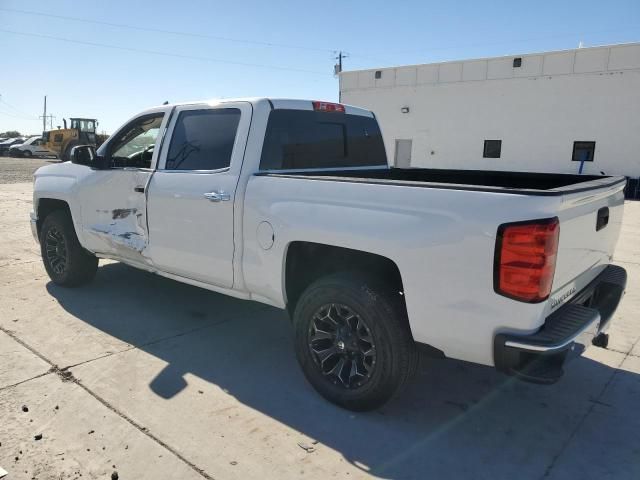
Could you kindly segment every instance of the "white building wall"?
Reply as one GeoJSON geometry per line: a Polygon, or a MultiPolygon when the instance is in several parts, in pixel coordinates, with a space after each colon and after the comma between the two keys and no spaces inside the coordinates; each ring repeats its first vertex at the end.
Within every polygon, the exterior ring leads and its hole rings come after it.
{"type": "Polygon", "coordinates": [[[640,176],[640,43],[520,56],[523,66],[514,69],[512,60],[517,56],[350,72],[340,74],[341,102],[372,109],[380,122],[389,158],[394,159],[395,139],[412,139],[411,166],[419,167],[533,171],[577,173],[580,163],[571,161],[574,141],[596,141],[594,162],[586,162],[584,172],[640,176]],[[483,158],[484,139],[502,140],[501,158],[483,158]],[[402,113],[402,107],[409,107],[409,113],[402,113]],[[375,78],[376,71],[380,71],[380,79],[375,78]]]}

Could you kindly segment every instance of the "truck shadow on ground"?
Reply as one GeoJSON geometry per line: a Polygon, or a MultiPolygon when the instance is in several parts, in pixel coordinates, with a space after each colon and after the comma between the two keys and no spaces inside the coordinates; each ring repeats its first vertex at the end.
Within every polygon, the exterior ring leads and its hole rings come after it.
{"type": "MultiPolygon", "coordinates": [[[[145,379],[154,393],[167,400],[189,387],[184,376],[190,373],[223,389],[242,403],[320,442],[318,446],[332,448],[363,471],[385,478],[564,478],[600,478],[604,475],[619,478],[640,478],[640,440],[636,434],[640,421],[635,414],[640,392],[639,376],[583,357],[574,361],[564,379],[552,386],[529,385],[495,373],[493,369],[457,361],[422,358],[417,378],[400,397],[377,412],[355,414],[336,407],[321,399],[304,380],[293,353],[292,332],[287,315],[278,309],[217,294],[114,263],[100,267],[95,282],[81,289],[63,289],[49,282],[47,289],[71,315],[168,363],[165,369],[154,378],[145,379]],[[615,463],[602,460],[615,451],[615,463]]],[[[170,403],[167,403],[167,422],[171,421],[170,403]]]]}

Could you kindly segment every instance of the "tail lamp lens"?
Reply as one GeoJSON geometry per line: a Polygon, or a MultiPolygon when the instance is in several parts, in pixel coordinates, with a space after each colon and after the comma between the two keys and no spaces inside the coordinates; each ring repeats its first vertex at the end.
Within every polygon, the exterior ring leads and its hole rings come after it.
{"type": "Polygon", "coordinates": [[[547,299],[551,291],[555,268],[558,248],[560,225],[557,217],[549,219],[523,223],[505,224],[499,227],[496,246],[496,253],[494,269],[494,288],[497,293],[518,300],[531,303],[540,302],[547,299]]]}

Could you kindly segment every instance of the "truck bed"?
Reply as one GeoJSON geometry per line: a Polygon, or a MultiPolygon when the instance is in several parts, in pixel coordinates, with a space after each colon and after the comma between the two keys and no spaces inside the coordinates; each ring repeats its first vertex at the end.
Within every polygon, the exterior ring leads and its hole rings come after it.
{"type": "Polygon", "coordinates": [[[625,181],[624,177],[566,174],[498,171],[412,168],[407,169],[395,168],[372,168],[368,169],[288,170],[260,172],[256,175],[282,176],[297,178],[310,178],[322,180],[391,184],[418,187],[427,187],[464,190],[485,191],[548,196],[561,195],[614,185],[625,181]]]}

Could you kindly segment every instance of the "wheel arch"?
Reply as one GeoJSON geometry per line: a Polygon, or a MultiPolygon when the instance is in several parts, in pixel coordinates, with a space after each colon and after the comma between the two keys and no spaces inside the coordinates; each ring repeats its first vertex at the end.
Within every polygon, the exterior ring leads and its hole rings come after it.
{"type": "Polygon", "coordinates": [[[36,224],[38,237],[40,237],[41,228],[45,218],[53,212],[59,210],[66,211],[73,220],[73,216],[68,202],[64,200],[53,198],[39,198],[36,209],[37,220],[36,224]]]}
{"type": "Polygon", "coordinates": [[[319,243],[304,241],[292,241],[286,248],[283,272],[283,290],[287,311],[292,314],[298,300],[303,291],[318,278],[338,272],[357,272],[371,278],[377,282],[382,284],[398,294],[404,308],[404,289],[400,270],[393,260],[385,256],[360,250],[319,243]]]}

